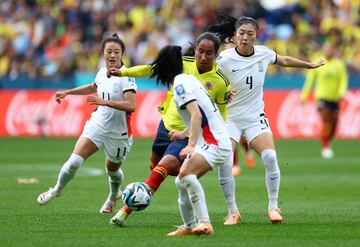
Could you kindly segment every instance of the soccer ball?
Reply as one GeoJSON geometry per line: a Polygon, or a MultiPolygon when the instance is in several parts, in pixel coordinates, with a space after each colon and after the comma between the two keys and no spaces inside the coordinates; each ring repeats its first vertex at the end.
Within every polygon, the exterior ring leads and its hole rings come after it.
{"type": "Polygon", "coordinates": [[[141,211],[148,207],[151,202],[151,199],[152,195],[150,190],[148,186],[145,184],[141,182],[134,182],[129,184],[128,184],[123,191],[122,195],[122,199],[125,204],[131,209],[134,211],[141,211]]]}

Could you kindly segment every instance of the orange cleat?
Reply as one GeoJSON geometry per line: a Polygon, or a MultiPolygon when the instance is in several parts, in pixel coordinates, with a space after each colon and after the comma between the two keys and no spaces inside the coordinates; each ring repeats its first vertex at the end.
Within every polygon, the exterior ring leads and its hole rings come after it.
{"type": "Polygon", "coordinates": [[[270,209],[268,213],[269,219],[271,223],[281,223],[283,222],[283,218],[280,213],[281,213],[280,209],[278,208],[276,209],[270,209]]]}
{"type": "Polygon", "coordinates": [[[177,230],[174,231],[167,234],[167,236],[179,236],[194,235],[194,234],[191,229],[188,228],[184,225],[182,225],[178,227],[177,230]]]}
{"type": "Polygon", "coordinates": [[[235,225],[239,223],[237,222],[241,220],[241,216],[239,212],[234,213],[230,213],[230,211],[226,218],[224,222],[224,225],[235,225]]]}
{"type": "Polygon", "coordinates": [[[250,152],[246,154],[246,163],[248,168],[251,169],[252,169],[256,167],[256,161],[254,156],[253,156],[252,152],[250,152]]]}
{"type": "Polygon", "coordinates": [[[232,169],[232,175],[235,176],[239,176],[241,174],[241,170],[239,166],[233,166],[232,169]]]}
{"type": "Polygon", "coordinates": [[[209,223],[199,223],[196,227],[192,229],[192,233],[198,236],[203,235],[209,235],[214,233],[214,230],[211,224],[209,223]]]}

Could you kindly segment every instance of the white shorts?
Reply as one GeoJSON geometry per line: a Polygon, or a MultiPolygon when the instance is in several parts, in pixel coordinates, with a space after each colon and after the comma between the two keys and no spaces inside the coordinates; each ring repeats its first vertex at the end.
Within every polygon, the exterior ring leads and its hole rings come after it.
{"type": "Polygon", "coordinates": [[[210,144],[205,144],[205,143],[201,146],[196,146],[194,152],[201,154],[212,168],[212,169],[216,167],[217,166],[226,164],[227,161],[232,158],[233,153],[230,146],[228,149],[210,144]]]}
{"type": "Polygon", "coordinates": [[[245,137],[248,143],[249,143],[255,138],[259,135],[263,133],[270,133],[272,134],[268,119],[266,118],[265,114],[260,114],[259,118],[253,121],[246,125],[246,127],[242,127],[237,123],[233,121],[229,120],[226,123],[226,127],[228,131],[229,137],[238,143],[239,143],[241,136],[245,137]]]}
{"type": "Polygon", "coordinates": [[[89,138],[95,145],[99,148],[103,146],[105,150],[106,158],[112,162],[116,163],[120,163],[124,161],[132,146],[133,140],[132,138],[120,139],[108,137],[103,135],[98,131],[98,127],[95,126],[88,122],[84,125],[84,129],[81,136],[89,138]]]}

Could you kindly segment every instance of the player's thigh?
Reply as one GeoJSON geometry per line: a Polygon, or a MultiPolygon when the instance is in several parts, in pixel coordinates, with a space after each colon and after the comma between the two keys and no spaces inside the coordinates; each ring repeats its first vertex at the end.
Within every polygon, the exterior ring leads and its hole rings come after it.
{"type": "Polygon", "coordinates": [[[261,155],[262,152],[267,149],[275,149],[275,145],[272,133],[268,132],[263,132],[254,138],[250,143],[251,148],[255,150],[258,154],[259,155],[261,155]]]}
{"type": "Polygon", "coordinates": [[[88,137],[82,136],[80,136],[76,143],[74,148],[73,153],[77,154],[85,159],[86,159],[98,150],[98,146],[88,137]]]}
{"type": "Polygon", "coordinates": [[[237,145],[239,142],[241,138],[242,134],[241,128],[235,123],[231,121],[227,121],[225,125],[229,136],[232,141],[233,150],[235,150],[237,145]]]}
{"type": "Polygon", "coordinates": [[[153,142],[152,147],[152,153],[156,154],[158,156],[156,157],[155,155],[151,155],[154,156],[154,160],[156,158],[161,158],[164,154],[166,150],[171,142],[168,134],[169,132],[165,127],[162,120],[159,124],[158,126],[157,133],[153,142]]]}
{"type": "Polygon", "coordinates": [[[233,154],[231,148],[223,148],[213,145],[209,145],[205,144],[201,146],[196,146],[194,153],[187,161],[186,159],[180,170],[180,173],[187,174],[194,174],[200,177],[208,171],[218,166],[226,164],[227,161],[232,158],[233,154]]]}
{"type": "Polygon", "coordinates": [[[116,164],[118,164],[124,162],[128,153],[130,152],[132,145],[133,141],[132,138],[123,139],[107,138],[104,141],[104,147],[106,155],[106,159],[116,164]]]}

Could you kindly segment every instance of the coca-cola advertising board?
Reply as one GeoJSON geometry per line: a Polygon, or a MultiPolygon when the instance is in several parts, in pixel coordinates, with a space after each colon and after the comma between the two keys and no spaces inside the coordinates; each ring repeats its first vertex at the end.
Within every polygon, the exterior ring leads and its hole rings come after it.
{"type": "MultiPolygon", "coordinates": [[[[5,137],[17,136],[26,137],[48,136],[49,137],[75,137],[80,135],[85,122],[89,119],[92,112],[96,107],[86,103],[85,96],[67,96],[61,104],[56,104],[54,91],[26,90],[18,91],[0,91],[0,136],[5,137]]],[[[264,93],[265,106],[265,110],[275,137],[286,138],[313,138],[317,137],[321,124],[314,100],[301,104],[299,99],[300,91],[296,90],[280,91],[282,90],[269,90],[264,93]]],[[[157,129],[158,123],[161,117],[157,110],[157,108],[165,98],[165,91],[137,92],[137,107],[132,119],[132,124],[135,137],[154,137],[157,129]]],[[[360,90],[350,90],[346,95],[342,101],[340,107],[340,119],[337,132],[337,138],[360,138],[360,90]]]]}

